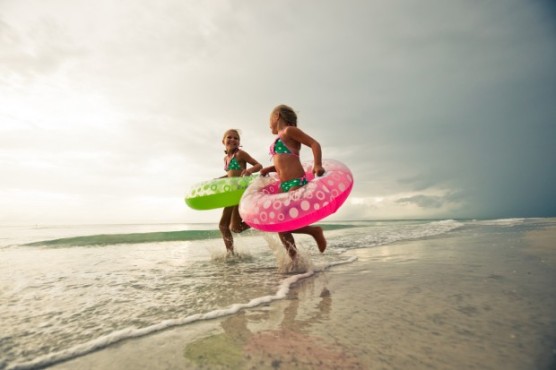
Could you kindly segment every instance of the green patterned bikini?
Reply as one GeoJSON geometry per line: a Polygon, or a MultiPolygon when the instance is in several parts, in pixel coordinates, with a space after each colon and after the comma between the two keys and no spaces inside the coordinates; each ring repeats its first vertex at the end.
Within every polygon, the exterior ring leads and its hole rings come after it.
{"type": "MultiPolygon", "coordinates": [[[[295,152],[286,146],[279,136],[274,141],[270,148],[270,155],[284,154],[288,154],[298,156],[299,158],[299,154],[295,152]]],[[[285,181],[280,183],[280,188],[282,192],[288,192],[293,187],[300,187],[306,185],[308,182],[305,176],[293,179],[285,181]]]]}
{"type": "Polygon", "coordinates": [[[300,178],[296,178],[286,181],[280,183],[280,188],[282,192],[289,192],[289,190],[293,187],[300,187],[306,185],[308,182],[305,176],[304,176],[300,178]]]}
{"type": "Polygon", "coordinates": [[[235,156],[235,152],[234,154],[230,160],[228,162],[227,160],[227,156],[225,159],[225,164],[224,169],[225,171],[234,170],[241,170],[243,169],[240,164],[236,157],[235,156]]]}

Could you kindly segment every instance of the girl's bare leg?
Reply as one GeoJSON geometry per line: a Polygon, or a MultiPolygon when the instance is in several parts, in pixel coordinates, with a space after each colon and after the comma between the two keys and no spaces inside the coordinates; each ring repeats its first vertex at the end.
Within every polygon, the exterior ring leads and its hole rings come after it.
{"type": "MultiPolygon", "coordinates": [[[[298,233],[311,235],[315,240],[319,249],[320,253],[324,252],[327,246],[327,242],[324,235],[322,228],[317,226],[306,226],[289,232],[292,233],[298,233]]],[[[293,187],[289,190],[290,192],[300,188],[299,186],[297,187],[293,187]]],[[[294,248],[295,246],[295,242],[293,242],[294,248]]],[[[293,241],[293,236],[292,239],[293,241]]]]}
{"type": "Polygon", "coordinates": [[[232,217],[234,207],[224,207],[223,211],[219,225],[219,228],[223,238],[228,253],[233,254],[234,252],[233,242],[233,238],[232,234],[230,230],[230,224],[232,217]]]}
{"type": "Polygon", "coordinates": [[[291,233],[295,233],[306,234],[311,235],[315,240],[319,249],[320,253],[324,252],[327,246],[327,242],[324,236],[324,234],[322,228],[318,226],[307,226],[291,231],[291,233]]]}
{"type": "Polygon", "coordinates": [[[295,241],[292,234],[288,232],[282,232],[278,233],[279,237],[290,257],[293,261],[296,258],[297,254],[297,249],[295,243],[295,241]]]}
{"type": "Polygon", "coordinates": [[[243,221],[239,213],[239,209],[238,206],[234,206],[231,214],[231,219],[230,230],[235,233],[240,233],[250,228],[250,226],[244,222],[243,221]]]}

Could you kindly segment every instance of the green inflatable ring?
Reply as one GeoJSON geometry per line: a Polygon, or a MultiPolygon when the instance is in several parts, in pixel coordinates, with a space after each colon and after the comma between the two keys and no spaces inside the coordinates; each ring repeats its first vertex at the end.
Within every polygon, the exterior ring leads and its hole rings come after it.
{"type": "Polygon", "coordinates": [[[245,176],[243,177],[230,177],[220,178],[202,182],[194,185],[185,197],[185,203],[190,207],[197,210],[207,210],[232,206],[238,205],[243,194],[246,189],[257,176],[245,176]]]}

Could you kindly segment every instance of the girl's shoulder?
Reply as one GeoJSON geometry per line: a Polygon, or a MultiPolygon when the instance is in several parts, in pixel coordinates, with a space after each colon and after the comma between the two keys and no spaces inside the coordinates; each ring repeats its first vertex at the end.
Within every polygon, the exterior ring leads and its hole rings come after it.
{"type": "Polygon", "coordinates": [[[303,135],[303,131],[302,131],[298,128],[294,126],[289,126],[282,130],[279,136],[282,140],[284,140],[288,142],[294,142],[299,141],[300,135],[300,134],[303,135]]]}
{"type": "Polygon", "coordinates": [[[236,158],[240,159],[244,157],[250,155],[247,152],[242,149],[238,149],[235,154],[236,158]]]}
{"type": "Polygon", "coordinates": [[[296,134],[297,133],[302,132],[298,127],[292,126],[288,126],[282,130],[280,136],[291,136],[296,134]]]}

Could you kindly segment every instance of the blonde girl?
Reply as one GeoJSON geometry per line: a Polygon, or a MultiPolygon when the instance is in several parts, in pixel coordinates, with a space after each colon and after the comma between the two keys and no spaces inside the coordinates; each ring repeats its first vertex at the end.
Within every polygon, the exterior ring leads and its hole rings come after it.
{"type": "MultiPolygon", "coordinates": [[[[227,174],[221,177],[231,177],[248,176],[261,170],[263,166],[254,159],[245,151],[240,148],[240,134],[238,129],[228,129],[223,136],[222,143],[225,147],[224,168],[227,174]],[[248,163],[251,167],[247,168],[248,163]]],[[[223,238],[228,254],[234,254],[234,244],[232,232],[239,233],[249,228],[247,224],[243,222],[239,214],[238,206],[224,207],[219,224],[219,228],[223,238]]]]}
{"type": "MultiPolygon", "coordinates": [[[[307,182],[299,154],[302,144],[312,149],[314,162],[313,173],[317,176],[322,176],[326,170],[322,167],[322,155],[320,143],[297,127],[297,116],[293,109],[286,105],[280,105],[272,110],[270,117],[270,131],[277,136],[271,146],[269,151],[272,156],[273,165],[262,169],[260,173],[264,176],[271,172],[277,172],[280,182],[280,188],[282,192],[289,192],[304,186],[307,182]]],[[[315,226],[307,226],[288,232],[279,232],[279,237],[290,257],[294,260],[297,255],[297,250],[292,233],[299,233],[311,235],[315,240],[321,254],[326,249],[327,243],[321,227],[315,226]]]]}

